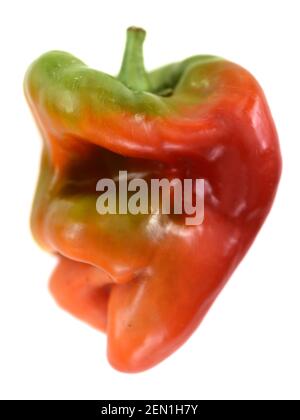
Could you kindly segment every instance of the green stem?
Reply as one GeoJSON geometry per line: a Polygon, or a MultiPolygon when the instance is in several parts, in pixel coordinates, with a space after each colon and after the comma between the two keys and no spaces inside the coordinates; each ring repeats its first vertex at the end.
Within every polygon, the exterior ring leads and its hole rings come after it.
{"type": "Polygon", "coordinates": [[[127,36],[126,45],[121,68],[120,73],[119,71],[118,79],[125,84],[128,88],[139,91],[145,91],[150,90],[150,85],[148,75],[144,67],[143,50],[143,45],[146,33],[143,29],[134,27],[127,28],[127,36]]]}

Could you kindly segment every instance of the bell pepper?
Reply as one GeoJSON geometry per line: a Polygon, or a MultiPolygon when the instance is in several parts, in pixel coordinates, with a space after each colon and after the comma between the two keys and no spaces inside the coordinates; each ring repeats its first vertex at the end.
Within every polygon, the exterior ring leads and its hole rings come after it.
{"type": "Polygon", "coordinates": [[[34,237],[44,249],[58,256],[58,264],[50,280],[50,290],[59,305],[80,319],[108,334],[108,358],[112,366],[121,371],[138,372],[154,366],[175,351],[192,334],[251,245],[271,208],[281,174],[281,158],[277,133],[263,91],[252,75],[243,68],[220,57],[198,55],[147,73],[144,67],[142,48],[146,31],[129,27],[124,57],[119,75],[115,77],[90,68],[69,53],[55,51],[44,54],[31,65],[25,77],[25,94],[43,139],[41,169],[32,211],[31,225],[34,237]],[[205,179],[205,218],[202,224],[188,227],[181,216],[167,215],[157,212],[153,214],[113,214],[99,215],[96,210],[96,183],[100,178],[118,179],[120,170],[126,170],[133,178],[139,176],[148,182],[154,178],[205,179]]]}

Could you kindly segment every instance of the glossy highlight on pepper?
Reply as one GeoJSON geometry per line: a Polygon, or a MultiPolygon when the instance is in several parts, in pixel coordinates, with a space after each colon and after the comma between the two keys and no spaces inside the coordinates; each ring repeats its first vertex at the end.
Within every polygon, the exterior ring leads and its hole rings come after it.
{"type": "Polygon", "coordinates": [[[41,246],[58,257],[58,263],[50,281],[50,289],[58,304],[78,318],[107,333],[109,362],[119,371],[138,372],[154,366],[175,351],[192,334],[251,245],[271,208],[280,178],[281,160],[277,134],[263,91],[252,75],[240,66],[219,57],[198,55],[147,73],[144,67],[142,48],[146,32],[138,28],[129,28],[123,61],[119,75],[115,77],[90,68],[69,53],[54,51],[44,54],[31,65],[25,77],[25,94],[43,139],[41,169],[32,211],[31,226],[34,237],[41,246]],[[101,178],[118,179],[119,171],[125,171],[148,182],[154,178],[205,179],[205,220],[201,226],[185,226],[182,217],[157,213],[148,215],[116,214],[99,215],[96,210],[96,183],[101,178]]]}

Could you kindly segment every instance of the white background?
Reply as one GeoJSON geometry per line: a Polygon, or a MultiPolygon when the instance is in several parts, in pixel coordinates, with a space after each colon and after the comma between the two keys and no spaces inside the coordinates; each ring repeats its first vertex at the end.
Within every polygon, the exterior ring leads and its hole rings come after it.
{"type": "Polygon", "coordinates": [[[25,1],[0,2],[0,81],[1,189],[0,343],[0,398],[5,399],[283,399],[300,398],[300,202],[299,198],[300,112],[299,100],[300,54],[299,1],[245,0],[126,1],[75,0],[25,1]],[[151,68],[198,53],[208,53],[223,56],[248,68],[260,82],[266,93],[280,136],[284,167],[279,193],[271,213],[255,243],[200,327],[183,347],[167,360],[150,371],[135,375],[119,374],[108,365],[105,355],[105,337],[58,309],[47,292],[47,281],[55,260],[41,251],[32,240],[28,225],[30,207],[36,181],[40,154],[40,139],[22,92],[23,76],[30,62],[46,50],[59,49],[69,51],[94,67],[113,74],[118,72],[125,39],[125,29],[131,25],[141,26],[148,30],[145,52],[146,65],[151,68]]]}

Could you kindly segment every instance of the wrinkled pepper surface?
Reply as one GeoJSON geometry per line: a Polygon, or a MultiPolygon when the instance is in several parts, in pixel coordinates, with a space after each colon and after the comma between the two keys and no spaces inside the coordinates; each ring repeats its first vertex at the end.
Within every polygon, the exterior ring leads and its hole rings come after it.
{"type": "Polygon", "coordinates": [[[43,139],[41,170],[32,212],[32,230],[35,238],[42,247],[58,256],[58,264],[50,280],[50,290],[60,306],[91,325],[108,333],[108,360],[118,370],[129,372],[141,371],[153,366],[174,352],[195,330],[255,238],[271,207],[280,177],[281,161],[277,133],[263,91],[251,74],[241,67],[222,58],[211,56],[195,56],[150,72],[145,72],[142,51],[145,32],[141,29],[129,27],[122,67],[117,78],[89,68],[81,61],[68,53],[55,51],[43,55],[30,66],[25,79],[25,93],[43,139]],[[140,215],[99,215],[96,210],[96,182],[102,178],[117,179],[120,169],[149,181],[153,178],[205,179],[205,217],[203,225],[185,226],[182,217],[160,214],[140,215]]]}

